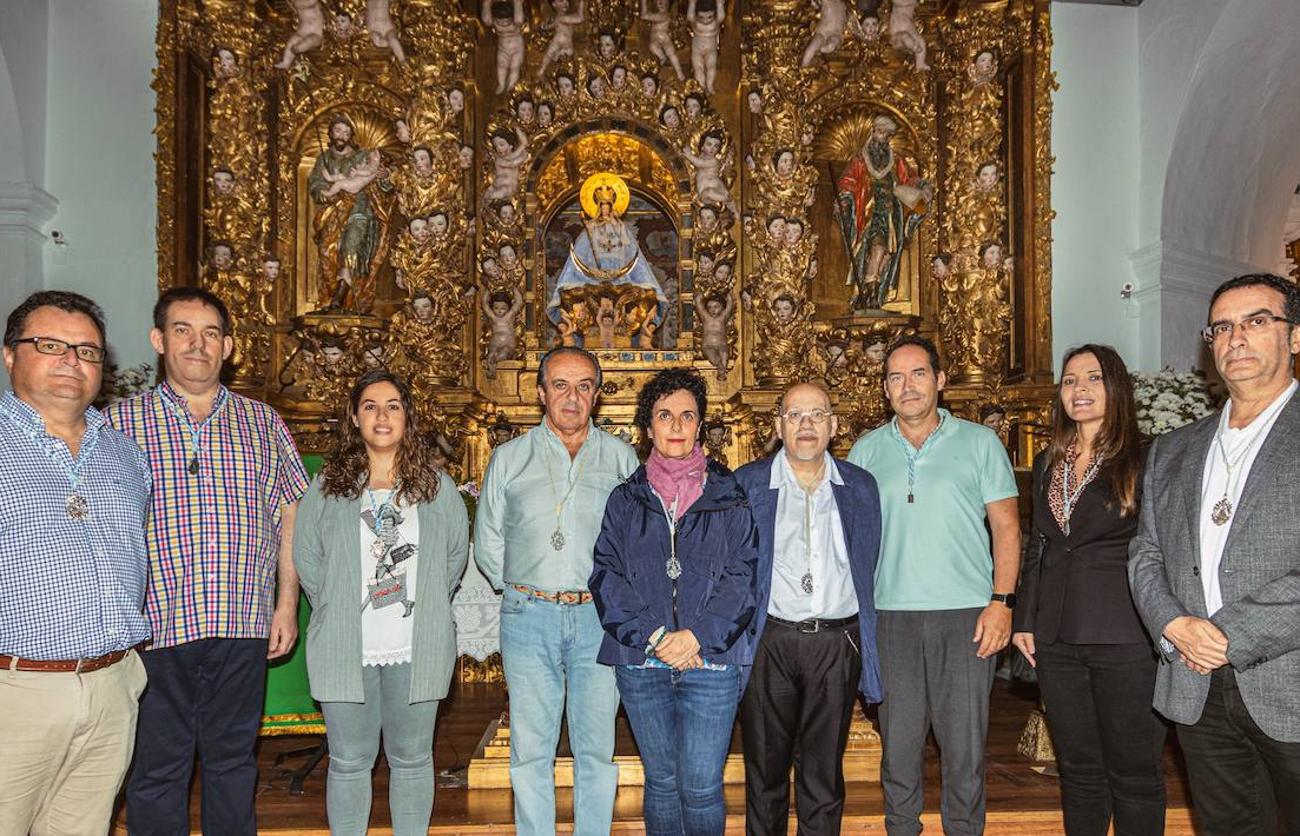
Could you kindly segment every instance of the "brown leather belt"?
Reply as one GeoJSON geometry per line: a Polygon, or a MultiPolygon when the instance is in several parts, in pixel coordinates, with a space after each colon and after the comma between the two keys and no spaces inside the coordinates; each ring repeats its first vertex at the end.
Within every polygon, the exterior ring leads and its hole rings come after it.
{"type": "Polygon", "coordinates": [[[0,654],[0,669],[30,672],[63,672],[86,673],[108,667],[124,659],[134,648],[115,651],[100,656],[73,660],[34,660],[0,654]]]}
{"type": "Polygon", "coordinates": [[[545,601],[562,605],[582,605],[592,602],[592,593],[584,590],[573,590],[554,592],[554,593],[536,589],[525,585],[517,584],[511,584],[512,588],[522,593],[545,601]]]}

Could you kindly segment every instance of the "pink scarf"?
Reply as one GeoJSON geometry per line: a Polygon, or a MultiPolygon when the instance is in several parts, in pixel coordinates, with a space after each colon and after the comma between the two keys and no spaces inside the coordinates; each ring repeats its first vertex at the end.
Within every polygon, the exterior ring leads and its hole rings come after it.
{"type": "Polygon", "coordinates": [[[668,458],[660,454],[657,449],[652,449],[646,463],[647,477],[652,487],[670,510],[676,501],[674,515],[679,519],[702,494],[707,460],[698,442],[691,453],[683,459],[668,458]]]}

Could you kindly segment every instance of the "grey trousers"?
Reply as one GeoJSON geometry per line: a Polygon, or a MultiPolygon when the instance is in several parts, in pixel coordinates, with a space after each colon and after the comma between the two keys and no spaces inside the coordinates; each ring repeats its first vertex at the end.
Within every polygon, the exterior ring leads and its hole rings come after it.
{"type": "Polygon", "coordinates": [[[924,744],[931,725],[940,751],[942,787],[941,818],[945,834],[983,834],[985,821],[985,753],[989,700],[997,656],[979,660],[972,638],[981,609],[878,612],[878,648],[885,696],[879,712],[883,746],[881,773],[887,832],[893,836],[920,834],[923,799],[924,744]]]}

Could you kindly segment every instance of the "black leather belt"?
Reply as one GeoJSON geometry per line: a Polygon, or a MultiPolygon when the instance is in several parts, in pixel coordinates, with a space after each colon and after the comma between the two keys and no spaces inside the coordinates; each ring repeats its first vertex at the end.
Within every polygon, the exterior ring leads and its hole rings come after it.
{"type": "Polygon", "coordinates": [[[805,633],[815,633],[827,630],[839,628],[854,624],[859,620],[856,614],[849,617],[837,619],[811,619],[797,622],[781,619],[771,615],[767,616],[767,622],[773,623],[805,633]]]}

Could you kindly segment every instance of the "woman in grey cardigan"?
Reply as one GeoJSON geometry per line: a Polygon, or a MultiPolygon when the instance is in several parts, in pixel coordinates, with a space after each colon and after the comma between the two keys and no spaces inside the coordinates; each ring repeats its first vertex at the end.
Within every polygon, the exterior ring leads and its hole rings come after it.
{"type": "Polygon", "coordinates": [[[452,480],[432,465],[433,449],[422,439],[406,383],[382,368],[363,375],[351,390],[348,419],[341,422],[334,451],[300,505],[294,531],[294,561],[312,608],[305,646],[311,694],[322,705],[330,754],[326,806],[332,835],[366,834],[372,798],[371,775],[382,737],[390,769],[389,800],[394,836],[426,833],[432,813],[434,790],[432,745],[438,703],[447,693],[456,655],[450,599],[466,566],[468,525],[465,507],[452,480]]]}

